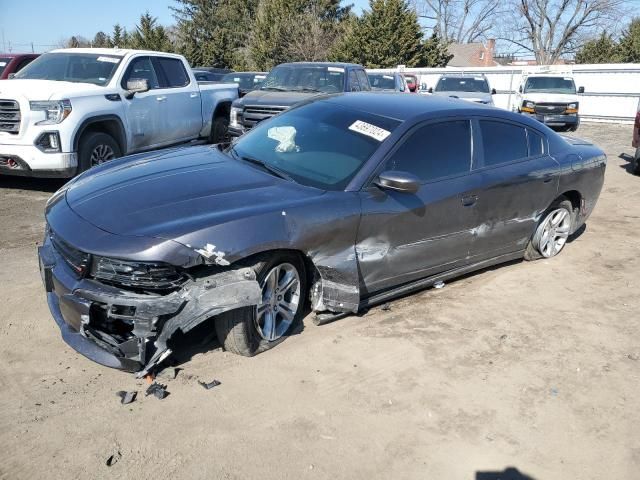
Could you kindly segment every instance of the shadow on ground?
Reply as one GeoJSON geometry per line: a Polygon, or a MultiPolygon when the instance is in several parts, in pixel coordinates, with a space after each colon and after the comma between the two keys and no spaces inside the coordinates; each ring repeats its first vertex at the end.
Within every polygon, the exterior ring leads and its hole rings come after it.
{"type": "Polygon", "coordinates": [[[39,191],[53,193],[66,183],[69,179],[49,179],[24,177],[8,176],[0,175],[0,188],[20,190],[39,191]]]}
{"type": "Polygon", "coordinates": [[[535,480],[535,478],[525,474],[521,472],[516,468],[512,467],[508,467],[501,471],[494,471],[476,472],[475,480],[535,480]]]}

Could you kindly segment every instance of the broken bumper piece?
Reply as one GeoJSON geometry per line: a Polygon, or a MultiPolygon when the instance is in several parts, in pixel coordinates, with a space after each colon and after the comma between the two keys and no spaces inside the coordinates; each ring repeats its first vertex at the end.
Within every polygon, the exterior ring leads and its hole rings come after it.
{"type": "Polygon", "coordinates": [[[169,356],[171,337],[178,331],[185,333],[209,318],[229,310],[260,303],[261,291],[253,270],[249,268],[216,268],[215,273],[193,277],[185,281],[182,287],[166,294],[150,293],[137,293],[91,279],[79,277],[56,250],[48,237],[39,249],[40,269],[45,287],[49,308],[67,344],[86,357],[105,366],[136,372],[138,376],[143,376],[169,356]]]}

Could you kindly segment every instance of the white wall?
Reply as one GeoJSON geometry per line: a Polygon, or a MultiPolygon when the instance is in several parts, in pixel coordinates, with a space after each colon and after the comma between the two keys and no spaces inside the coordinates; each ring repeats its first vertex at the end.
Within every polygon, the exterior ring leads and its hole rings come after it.
{"type": "Polygon", "coordinates": [[[610,122],[631,123],[635,117],[640,97],[640,64],[601,64],[599,65],[587,65],[537,66],[481,67],[465,68],[457,67],[435,68],[404,68],[367,70],[374,72],[389,72],[401,70],[407,73],[415,73],[419,78],[420,82],[432,88],[443,73],[458,72],[481,73],[486,75],[491,87],[497,90],[494,100],[496,106],[511,110],[515,100],[515,94],[523,74],[544,71],[572,73],[577,87],[583,86],[586,92],[580,95],[580,115],[582,120],[610,122]]]}

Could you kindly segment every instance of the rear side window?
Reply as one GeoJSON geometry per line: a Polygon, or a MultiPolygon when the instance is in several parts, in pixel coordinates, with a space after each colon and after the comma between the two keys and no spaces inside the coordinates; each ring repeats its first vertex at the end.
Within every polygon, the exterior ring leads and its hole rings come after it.
{"type": "Polygon", "coordinates": [[[349,75],[349,81],[350,91],[354,92],[361,91],[360,86],[358,80],[357,75],[355,70],[350,70],[349,75]]]}
{"type": "Polygon", "coordinates": [[[445,177],[462,174],[469,172],[471,167],[471,129],[469,120],[457,120],[425,125],[412,132],[410,136],[396,151],[390,161],[389,168],[393,170],[404,171],[414,174],[424,182],[435,180],[445,177]]]}
{"type": "Polygon", "coordinates": [[[529,156],[532,157],[540,156],[544,153],[543,142],[543,137],[539,134],[533,130],[527,129],[529,148],[529,156]]]}
{"type": "Polygon", "coordinates": [[[515,125],[496,121],[480,120],[479,122],[483,145],[483,152],[484,166],[491,166],[505,163],[528,157],[528,144],[525,128],[515,125]]]}
{"type": "Polygon", "coordinates": [[[161,86],[164,88],[176,88],[185,86],[189,84],[190,80],[182,61],[174,58],[157,57],[156,60],[163,74],[161,80],[161,86]]]}
{"type": "Polygon", "coordinates": [[[362,91],[369,91],[371,90],[370,83],[366,74],[364,70],[356,70],[357,76],[359,81],[360,87],[362,91]]]}

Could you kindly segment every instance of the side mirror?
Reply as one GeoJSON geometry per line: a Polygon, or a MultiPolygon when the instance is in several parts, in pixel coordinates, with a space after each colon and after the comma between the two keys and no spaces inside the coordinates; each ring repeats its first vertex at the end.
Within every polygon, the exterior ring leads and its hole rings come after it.
{"type": "Polygon", "coordinates": [[[8,79],[13,79],[15,77],[15,73],[11,73],[8,75],[8,79]]]}
{"type": "Polygon", "coordinates": [[[518,90],[519,93],[522,93],[523,92],[523,88],[521,85],[518,90]]]}
{"type": "Polygon", "coordinates": [[[416,176],[407,172],[393,171],[385,171],[378,176],[378,177],[373,183],[382,189],[394,190],[400,192],[413,193],[417,192],[420,186],[420,181],[416,176]]]}
{"type": "Polygon", "coordinates": [[[131,99],[137,93],[143,93],[149,90],[149,85],[147,79],[138,79],[134,78],[127,81],[127,95],[125,95],[127,99],[131,99]]]}
{"type": "Polygon", "coordinates": [[[433,88],[431,87],[428,88],[428,93],[433,93],[433,88]]]}
{"type": "Polygon", "coordinates": [[[491,91],[491,95],[496,95],[497,92],[495,88],[492,88],[491,91]]]}
{"type": "Polygon", "coordinates": [[[585,92],[585,90],[583,86],[580,86],[578,90],[578,93],[581,94],[585,92]]]}

